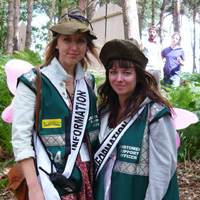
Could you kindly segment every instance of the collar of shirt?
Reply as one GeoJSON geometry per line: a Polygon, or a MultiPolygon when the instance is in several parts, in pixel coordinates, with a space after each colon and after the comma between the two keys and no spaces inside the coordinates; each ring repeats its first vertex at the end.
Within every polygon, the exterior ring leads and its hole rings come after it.
{"type": "MultiPolygon", "coordinates": [[[[67,74],[67,73],[58,61],[57,58],[53,58],[53,59],[48,67],[49,71],[50,71],[52,76],[58,80],[63,81],[68,79],[72,77],[71,75],[67,74]]],[[[84,72],[82,67],[80,63],[77,63],[76,67],[75,65],[75,80],[78,80],[84,78],[84,72]]]]}
{"type": "Polygon", "coordinates": [[[157,42],[150,38],[148,38],[148,41],[154,43],[158,44],[157,43],[157,42]]]}

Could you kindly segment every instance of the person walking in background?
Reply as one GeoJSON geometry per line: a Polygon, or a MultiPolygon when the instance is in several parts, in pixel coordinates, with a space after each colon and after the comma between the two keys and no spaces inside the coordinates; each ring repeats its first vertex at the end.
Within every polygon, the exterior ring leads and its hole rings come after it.
{"type": "Polygon", "coordinates": [[[87,63],[92,63],[87,53],[91,53],[99,61],[98,55],[93,40],[96,39],[95,33],[87,26],[91,24],[84,17],[78,8],[64,9],[58,23],[50,28],[53,34],[53,39],[47,46],[45,57],[45,61],[40,68],[41,72],[41,103],[39,125],[39,130],[36,137],[34,132],[36,100],[36,90],[37,76],[34,70],[29,71],[20,77],[17,89],[13,111],[12,140],[15,161],[19,161],[21,166],[28,186],[29,196],[29,200],[63,200],[68,199],[79,200],[93,200],[93,157],[96,146],[98,144],[99,124],[96,102],[95,89],[96,88],[94,76],[86,71],[87,67],[87,63]],[[70,182],[71,184],[67,188],[66,183],[70,182]],[[50,179],[49,174],[54,174],[50,179]],[[34,141],[32,144],[32,137],[34,141]]]}
{"type": "Polygon", "coordinates": [[[160,79],[163,79],[163,70],[161,54],[161,47],[159,43],[156,39],[156,38],[158,34],[158,28],[155,26],[151,26],[149,29],[149,36],[148,40],[144,42],[142,50],[145,55],[148,59],[148,64],[147,62],[146,70],[152,74],[155,78],[157,82],[159,89],[160,87],[160,79]]]}
{"type": "Polygon", "coordinates": [[[100,54],[100,58],[106,70],[106,77],[105,81],[98,89],[100,101],[99,109],[100,121],[100,131],[99,138],[101,145],[95,154],[95,171],[97,182],[95,185],[95,199],[102,200],[179,200],[179,195],[176,170],[177,164],[176,132],[171,117],[171,107],[167,100],[160,95],[155,78],[148,72],[145,69],[148,60],[140,50],[136,39],[132,42],[124,40],[115,39],[106,43],[101,50],[100,54]]]}
{"type": "Polygon", "coordinates": [[[164,49],[161,53],[163,60],[165,57],[164,74],[164,85],[167,86],[172,85],[176,87],[178,87],[180,86],[181,78],[181,66],[185,66],[184,65],[185,56],[183,48],[180,45],[181,40],[181,36],[179,32],[175,32],[172,37],[172,41],[171,46],[168,47],[164,49]]]}

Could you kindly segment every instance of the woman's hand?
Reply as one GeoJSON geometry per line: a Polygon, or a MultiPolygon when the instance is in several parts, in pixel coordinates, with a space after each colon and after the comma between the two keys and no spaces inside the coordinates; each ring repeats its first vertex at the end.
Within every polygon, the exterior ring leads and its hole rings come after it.
{"type": "Polygon", "coordinates": [[[28,185],[29,196],[29,200],[45,200],[41,186],[38,180],[36,182],[35,180],[35,184],[33,181],[33,183],[28,185]]]}
{"type": "Polygon", "coordinates": [[[29,159],[21,160],[20,163],[22,169],[27,183],[29,196],[29,200],[45,200],[41,186],[37,177],[36,172],[34,160],[33,158],[27,158],[29,159]]]}

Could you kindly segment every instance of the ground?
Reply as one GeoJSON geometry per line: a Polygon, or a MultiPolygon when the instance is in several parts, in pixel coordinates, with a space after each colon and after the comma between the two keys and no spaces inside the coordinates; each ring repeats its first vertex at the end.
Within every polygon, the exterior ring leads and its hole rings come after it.
{"type": "MultiPolygon", "coordinates": [[[[178,176],[178,182],[179,186],[180,200],[200,200],[200,160],[194,160],[196,161],[192,161],[180,162],[178,164],[177,170],[178,176]]],[[[0,183],[7,178],[7,175],[9,171],[11,163],[8,166],[4,167],[0,165],[0,183]]],[[[0,164],[7,161],[13,158],[11,154],[10,156],[7,152],[3,151],[1,147],[0,148],[0,164]]],[[[15,200],[15,199],[11,192],[3,192],[2,188],[0,191],[0,200],[15,200]]]]}

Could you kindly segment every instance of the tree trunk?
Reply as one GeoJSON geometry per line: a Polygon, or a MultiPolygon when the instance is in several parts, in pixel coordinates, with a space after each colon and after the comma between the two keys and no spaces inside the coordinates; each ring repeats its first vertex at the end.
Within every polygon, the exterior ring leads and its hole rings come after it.
{"type": "Polygon", "coordinates": [[[97,0],[90,0],[87,8],[87,19],[90,21],[92,19],[93,13],[95,10],[97,4],[97,0]]]}
{"type": "MultiPolygon", "coordinates": [[[[139,25],[140,39],[142,35],[143,22],[144,20],[144,14],[146,7],[146,0],[144,0],[142,5],[144,5],[142,7],[141,14],[139,14],[139,25]]],[[[139,10],[139,6],[138,4],[138,8],[139,10]]],[[[138,0],[137,2],[139,3],[138,0]]]]}
{"type": "Polygon", "coordinates": [[[87,8],[88,0],[79,0],[79,7],[81,10],[84,16],[86,16],[87,8]]]}
{"type": "Polygon", "coordinates": [[[62,13],[62,5],[61,7],[62,3],[61,5],[62,1],[63,0],[57,0],[59,1],[58,12],[58,16],[60,17],[62,13]]]}
{"type": "Polygon", "coordinates": [[[156,1],[152,0],[152,25],[155,25],[155,13],[154,15],[155,11],[155,2],[156,1]]]}
{"type": "Polygon", "coordinates": [[[8,11],[8,27],[7,42],[7,54],[9,55],[13,55],[13,11],[14,13],[13,6],[13,0],[9,0],[8,11]]]}
{"type": "Polygon", "coordinates": [[[174,28],[174,32],[180,32],[180,1],[178,0],[173,0],[172,7],[173,5],[172,9],[173,13],[173,20],[174,28]]]}
{"type": "Polygon", "coordinates": [[[2,49],[3,51],[4,47],[4,43],[3,34],[3,29],[5,21],[5,2],[1,2],[0,6],[2,7],[2,14],[0,22],[0,51],[2,49]]]}
{"type": "Polygon", "coordinates": [[[34,0],[29,0],[28,3],[28,13],[27,22],[26,37],[26,41],[25,46],[28,48],[30,48],[31,44],[31,33],[32,29],[31,26],[32,20],[33,6],[34,0]]]}
{"type": "Polygon", "coordinates": [[[164,13],[166,2],[166,0],[163,0],[162,7],[161,6],[160,20],[160,30],[159,28],[160,42],[162,46],[163,38],[163,27],[164,17],[164,13]]]}
{"type": "MultiPolygon", "coordinates": [[[[51,27],[53,23],[52,24],[53,18],[55,15],[56,4],[56,0],[52,0],[52,10],[49,22],[49,27],[51,27]]],[[[51,37],[51,32],[52,31],[48,30],[47,40],[50,41],[51,37]]]]}
{"type": "Polygon", "coordinates": [[[128,39],[133,38],[137,40],[140,45],[139,27],[138,15],[137,10],[136,0],[124,0],[123,5],[123,13],[124,27],[125,39],[128,39]]]}
{"type": "Polygon", "coordinates": [[[20,0],[15,0],[15,13],[14,28],[14,51],[19,51],[19,44],[20,46],[19,42],[19,38],[20,40],[19,35],[19,27],[20,11],[20,0]]]}
{"type": "Polygon", "coordinates": [[[196,0],[194,0],[194,4],[192,5],[194,5],[193,12],[193,28],[194,26],[193,33],[193,39],[194,37],[193,46],[193,72],[197,72],[196,59],[196,22],[195,24],[196,20],[196,0]]]}

